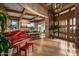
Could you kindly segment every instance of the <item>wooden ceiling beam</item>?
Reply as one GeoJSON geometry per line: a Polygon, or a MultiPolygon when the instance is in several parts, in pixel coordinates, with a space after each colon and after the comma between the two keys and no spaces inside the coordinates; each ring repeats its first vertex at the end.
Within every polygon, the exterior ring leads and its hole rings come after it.
{"type": "Polygon", "coordinates": [[[18,11],[11,9],[6,8],[6,12],[7,11],[9,12],[20,13],[21,15],[22,11],[18,11]]]}
{"type": "MultiPolygon", "coordinates": [[[[18,13],[22,14],[23,11],[17,11],[12,9],[6,8],[5,8],[7,12],[11,12],[18,13]]],[[[39,16],[34,14],[29,13],[26,12],[24,15],[35,16],[39,16]]]]}
{"type": "Polygon", "coordinates": [[[9,16],[10,19],[19,19],[19,17],[13,16],[9,16]]]}
{"type": "Polygon", "coordinates": [[[30,21],[31,22],[40,22],[46,20],[44,19],[40,19],[42,20],[38,20],[30,21]]]}
{"type": "Polygon", "coordinates": [[[21,18],[26,20],[30,20],[32,19],[26,18],[21,18]]]}
{"type": "Polygon", "coordinates": [[[34,19],[38,17],[43,18],[41,20],[46,18],[40,16],[36,16],[32,18],[33,19],[29,21],[38,21],[38,20],[34,19]]]}
{"type": "MultiPolygon", "coordinates": [[[[14,14],[14,16],[8,15],[12,18],[18,19],[21,20],[19,19],[31,20],[37,17],[38,15],[30,13],[25,12],[26,10],[24,7],[23,11],[19,11],[15,10],[5,7],[6,11],[9,12],[20,13],[22,15],[19,17],[15,16],[14,14]],[[24,15],[35,16],[35,17],[28,19],[30,18],[23,18],[24,15]]],[[[41,17],[40,15],[39,17],[41,17]]]]}
{"type": "Polygon", "coordinates": [[[25,13],[25,15],[35,16],[39,16],[38,15],[29,13],[25,13]]]}
{"type": "Polygon", "coordinates": [[[34,21],[35,18],[39,16],[36,16],[32,18],[31,21],[34,21]]]}
{"type": "MultiPolygon", "coordinates": [[[[23,19],[32,20],[34,18],[29,18],[31,19],[27,18],[23,18],[23,17],[26,13],[26,9],[24,8],[20,17],[19,20],[23,19]]],[[[29,14],[29,16],[30,16],[30,15],[29,14]]]]}
{"type": "Polygon", "coordinates": [[[19,20],[21,20],[25,13],[25,8],[24,8],[20,17],[19,20]]]}
{"type": "MultiPolygon", "coordinates": [[[[35,16],[39,16],[38,15],[26,12],[25,15],[35,16]]],[[[24,8],[22,5],[19,4],[21,3],[17,3],[17,4],[24,8]]]]}
{"type": "Polygon", "coordinates": [[[72,8],[76,6],[74,5],[73,5],[69,7],[60,11],[54,14],[58,14],[64,11],[72,8]]]}
{"type": "MultiPolygon", "coordinates": [[[[9,18],[13,19],[11,18],[15,19],[13,18],[18,19],[21,17],[19,17],[13,16],[9,16],[9,18]]],[[[32,19],[26,18],[21,18],[26,20],[30,20],[32,19]]]]}

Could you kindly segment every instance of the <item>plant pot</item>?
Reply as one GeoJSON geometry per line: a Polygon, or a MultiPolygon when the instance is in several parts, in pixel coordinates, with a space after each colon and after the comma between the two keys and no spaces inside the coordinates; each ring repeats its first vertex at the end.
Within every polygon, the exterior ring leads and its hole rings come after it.
{"type": "Polygon", "coordinates": [[[1,56],[8,56],[8,51],[7,52],[3,52],[2,51],[1,56]]]}
{"type": "Polygon", "coordinates": [[[2,51],[1,56],[5,56],[5,53],[3,52],[2,51]]]}
{"type": "Polygon", "coordinates": [[[10,49],[6,52],[4,52],[0,53],[0,56],[12,56],[13,52],[13,48],[10,49]]]}

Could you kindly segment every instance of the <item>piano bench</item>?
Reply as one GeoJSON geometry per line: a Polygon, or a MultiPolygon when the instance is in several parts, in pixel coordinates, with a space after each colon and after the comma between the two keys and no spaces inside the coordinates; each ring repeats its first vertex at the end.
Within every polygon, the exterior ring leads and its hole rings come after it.
{"type": "MultiPolygon", "coordinates": [[[[27,44],[20,48],[20,54],[21,56],[21,51],[24,51],[25,52],[25,56],[27,56],[27,50],[28,52],[31,45],[32,49],[32,53],[33,51],[33,43],[27,43],[27,44]]],[[[28,53],[29,55],[29,52],[28,53]]]]}

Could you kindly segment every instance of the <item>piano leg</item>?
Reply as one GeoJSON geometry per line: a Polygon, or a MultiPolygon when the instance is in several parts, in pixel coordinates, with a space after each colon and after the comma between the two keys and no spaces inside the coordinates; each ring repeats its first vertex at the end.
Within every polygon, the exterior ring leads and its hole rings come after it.
{"type": "Polygon", "coordinates": [[[12,48],[8,50],[8,56],[12,56],[13,54],[13,49],[15,48],[12,48]]]}
{"type": "Polygon", "coordinates": [[[17,55],[20,55],[20,44],[18,44],[17,47],[17,55]]]}

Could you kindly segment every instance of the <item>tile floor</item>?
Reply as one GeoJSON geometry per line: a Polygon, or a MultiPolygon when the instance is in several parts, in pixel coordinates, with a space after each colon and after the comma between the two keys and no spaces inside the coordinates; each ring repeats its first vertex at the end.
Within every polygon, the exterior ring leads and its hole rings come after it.
{"type": "Polygon", "coordinates": [[[36,40],[32,41],[34,44],[34,49],[33,56],[74,56],[79,55],[78,52],[77,53],[78,49],[75,48],[75,44],[71,42],[69,42],[59,39],[39,39],[41,40],[36,40]],[[77,51],[76,51],[76,50],[77,50],[77,51]]]}
{"type": "Polygon", "coordinates": [[[30,56],[75,56],[79,55],[79,49],[77,49],[75,48],[75,44],[71,42],[63,41],[65,40],[58,39],[54,38],[56,39],[40,39],[34,40],[32,41],[34,48],[33,46],[34,50],[33,52],[30,52],[30,56]]]}

